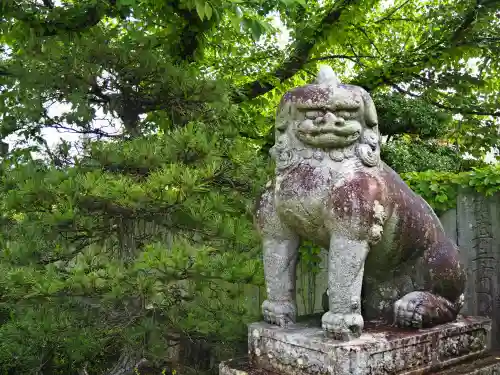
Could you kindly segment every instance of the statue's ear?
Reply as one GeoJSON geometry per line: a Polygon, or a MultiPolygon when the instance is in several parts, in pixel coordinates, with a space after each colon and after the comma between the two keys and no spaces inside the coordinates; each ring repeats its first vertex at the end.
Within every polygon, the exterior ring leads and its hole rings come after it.
{"type": "Polygon", "coordinates": [[[288,126],[288,122],[287,119],[283,118],[278,119],[275,124],[275,129],[278,131],[282,132],[286,130],[288,126]]]}
{"type": "Polygon", "coordinates": [[[275,129],[281,131],[282,131],[286,130],[291,114],[292,111],[291,104],[287,102],[282,102],[279,106],[277,110],[275,125],[275,129]]]}
{"type": "Polygon", "coordinates": [[[378,125],[378,118],[377,113],[374,102],[373,101],[370,95],[363,89],[361,89],[364,105],[364,114],[366,126],[370,127],[374,127],[378,125]]]}

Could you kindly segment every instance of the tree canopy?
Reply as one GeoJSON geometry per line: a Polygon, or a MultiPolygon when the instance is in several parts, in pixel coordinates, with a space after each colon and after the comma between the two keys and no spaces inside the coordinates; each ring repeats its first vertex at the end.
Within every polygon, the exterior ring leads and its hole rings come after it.
{"type": "MultiPolygon", "coordinates": [[[[272,107],[284,88],[311,78],[319,61],[330,63],[344,80],[360,85],[371,91],[395,91],[409,98],[417,98],[448,113],[464,116],[475,133],[492,133],[494,117],[498,117],[498,30],[499,24],[498,1],[367,1],[359,0],[325,1],[284,0],[276,2],[258,0],[246,1],[216,1],[194,0],[164,2],[152,0],[30,2],[9,0],[2,2],[2,56],[0,72],[9,88],[2,91],[3,107],[9,109],[9,118],[4,118],[4,136],[22,128],[25,135],[34,136],[41,127],[70,128],[84,134],[108,135],[88,124],[95,118],[95,108],[100,107],[120,120],[128,136],[134,136],[149,128],[187,122],[198,115],[207,103],[218,101],[222,90],[232,103],[251,103],[264,108],[272,107]],[[51,117],[42,109],[52,102],[67,103],[75,107],[68,115],[51,117]],[[280,47],[272,17],[279,19],[289,36],[280,47]],[[30,101],[30,111],[24,111],[22,99],[30,101]],[[159,111],[163,120],[161,126],[157,121],[159,111]],[[192,78],[186,80],[184,74],[189,71],[192,78]]],[[[390,123],[382,123],[383,133],[391,134],[390,123]]],[[[418,118],[419,106],[412,115],[418,118]]]]}
{"type": "Polygon", "coordinates": [[[16,140],[2,160],[0,198],[2,204],[0,270],[0,369],[6,373],[127,374],[140,365],[176,367],[179,359],[165,360],[167,348],[201,341],[218,350],[228,350],[245,339],[245,322],[257,318],[256,302],[243,292],[249,285],[262,285],[259,243],[252,226],[252,209],[257,195],[273,168],[266,153],[273,141],[274,112],[280,97],[288,88],[311,81],[320,63],[331,64],[342,81],[361,85],[372,94],[377,105],[381,132],[388,137],[385,158],[399,171],[464,168],[459,156],[466,152],[479,158],[498,143],[500,0],[320,0],[101,0],[57,1],[4,0],[0,2],[0,140],[16,140]],[[47,137],[47,130],[79,134],[77,142],[62,141],[54,148],[47,137]],[[436,161],[422,155],[441,155],[436,161]]]}

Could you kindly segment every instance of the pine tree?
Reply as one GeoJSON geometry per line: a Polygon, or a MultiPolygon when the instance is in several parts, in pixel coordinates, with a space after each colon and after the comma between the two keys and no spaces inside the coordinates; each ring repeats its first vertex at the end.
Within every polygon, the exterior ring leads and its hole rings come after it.
{"type": "Polygon", "coordinates": [[[23,372],[42,366],[68,372],[89,363],[94,372],[111,362],[109,357],[121,352],[128,361],[121,367],[134,366],[143,358],[153,360],[165,357],[166,348],[187,337],[193,340],[209,338],[211,344],[242,339],[245,320],[259,310],[248,311],[249,304],[242,300],[240,290],[246,284],[260,285],[262,281],[258,244],[252,227],[251,204],[265,177],[266,161],[235,132],[239,119],[229,105],[214,118],[213,108],[196,120],[161,134],[111,142],[96,141],[87,143],[83,156],[74,159],[73,165],[62,168],[35,160],[24,160],[15,155],[4,160],[2,210],[4,222],[0,284],[5,319],[0,329],[0,364],[23,372]]]}

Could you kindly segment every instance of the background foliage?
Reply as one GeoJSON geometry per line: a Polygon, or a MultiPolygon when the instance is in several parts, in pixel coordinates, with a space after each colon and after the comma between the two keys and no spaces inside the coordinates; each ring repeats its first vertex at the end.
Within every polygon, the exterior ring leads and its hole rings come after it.
{"type": "MultiPolygon", "coordinates": [[[[9,374],[130,374],[136,371],[159,373],[163,369],[185,372],[215,370],[219,359],[244,349],[247,322],[258,318],[262,277],[258,236],[253,231],[252,212],[256,196],[273,170],[267,153],[273,142],[273,119],[277,102],[288,88],[311,81],[320,63],[331,64],[343,81],[361,85],[372,93],[378,109],[381,132],[385,135],[384,159],[439,211],[451,206],[457,186],[470,185],[487,194],[499,190],[498,167],[486,167],[482,159],[492,146],[498,145],[500,2],[496,0],[413,1],[345,0],[209,0],[112,0],[52,1],[4,0],[0,2],[0,138],[12,144],[1,165],[0,298],[0,371],[9,374]],[[53,138],[63,132],[66,138],[56,143],[53,138]]],[[[319,249],[305,243],[301,251],[302,262],[317,271],[319,249]]]]}
{"type": "Polygon", "coordinates": [[[455,208],[457,195],[460,189],[468,189],[489,196],[494,194],[500,192],[500,166],[497,164],[480,168],[474,167],[469,171],[457,173],[433,171],[431,170],[423,172],[409,172],[402,175],[404,179],[412,189],[423,197],[434,209],[438,213],[442,213],[451,208],[455,208]]]}

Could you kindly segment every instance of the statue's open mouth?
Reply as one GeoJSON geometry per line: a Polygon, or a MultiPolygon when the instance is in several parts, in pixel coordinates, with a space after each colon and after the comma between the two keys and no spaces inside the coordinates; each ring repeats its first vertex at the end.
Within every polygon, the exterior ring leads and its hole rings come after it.
{"type": "Polygon", "coordinates": [[[356,121],[350,121],[341,126],[338,126],[334,124],[326,124],[322,126],[299,126],[297,130],[297,137],[303,142],[313,146],[326,148],[337,147],[343,147],[351,144],[358,140],[361,134],[361,124],[356,121]]]}

